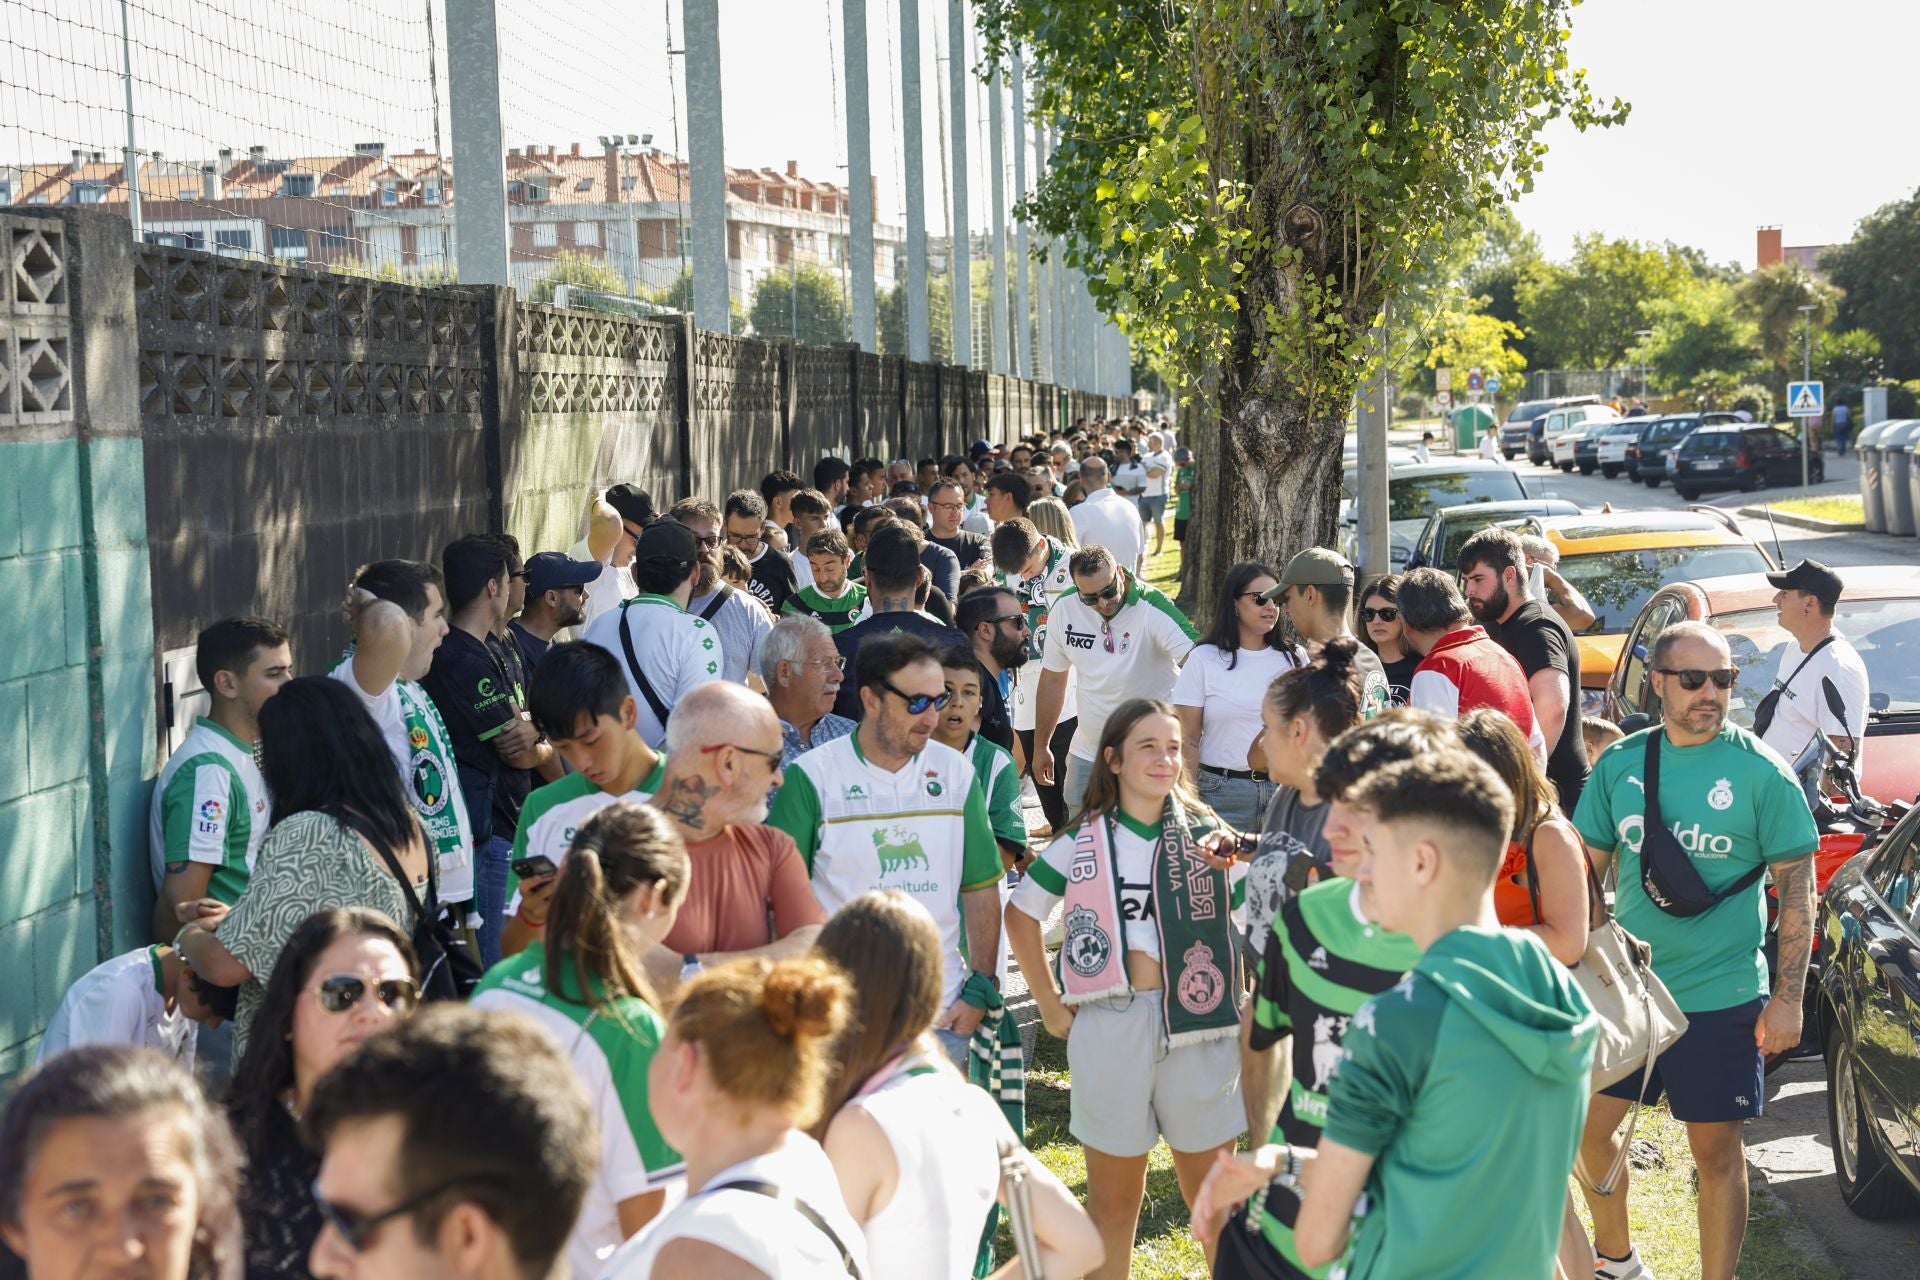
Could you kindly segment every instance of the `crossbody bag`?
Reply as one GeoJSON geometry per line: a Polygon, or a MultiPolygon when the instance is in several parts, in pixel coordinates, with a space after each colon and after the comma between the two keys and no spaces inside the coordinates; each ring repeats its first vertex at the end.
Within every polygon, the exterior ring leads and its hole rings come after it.
{"type": "Polygon", "coordinates": [[[791,1192],[772,1183],[759,1179],[737,1179],[702,1189],[698,1194],[702,1196],[724,1190],[740,1190],[765,1197],[790,1207],[821,1233],[835,1249],[849,1276],[854,1280],[862,1280],[862,1275],[847,1247],[828,1222],[812,1207],[791,1192]]]}
{"type": "Polygon", "coordinates": [[[1808,663],[1823,649],[1833,642],[1835,635],[1831,633],[1805,655],[1783,682],[1779,683],[1761,698],[1755,709],[1752,720],[1752,730],[1756,737],[1764,737],[1772,722],[1781,697],[1808,663]]]}

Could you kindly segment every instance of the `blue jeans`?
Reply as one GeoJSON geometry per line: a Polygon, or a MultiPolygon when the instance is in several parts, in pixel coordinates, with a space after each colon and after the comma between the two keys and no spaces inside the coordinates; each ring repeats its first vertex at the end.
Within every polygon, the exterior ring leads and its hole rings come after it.
{"type": "Polygon", "coordinates": [[[934,1035],[943,1052],[964,1078],[969,1073],[971,1035],[963,1036],[956,1032],[943,1028],[935,1028],[934,1035]]]}
{"type": "Polygon", "coordinates": [[[512,839],[494,835],[477,848],[475,876],[475,906],[481,920],[478,936],[481,964],[489,969],[501,960],[507,885],[512,854],[512,839]]]}
{"type": "Polygon", "coordinates": [[[1069,754],[1064,765],[1064,781],[1062,791],[1067,815],[1077,814],[1080,810],[1093,773],[1094,764],[1092,760],[1069,754]]]}
{"type": "Polygon", "coordinates": [[[1267,809],[1277,789],[1276,784],[1266,781],[1222,777],[1203,770],[1198,771],[1197,786],[1199,796],[1227,826],[1242,832],[1258,832],[1262,827],[1267,809]]]}

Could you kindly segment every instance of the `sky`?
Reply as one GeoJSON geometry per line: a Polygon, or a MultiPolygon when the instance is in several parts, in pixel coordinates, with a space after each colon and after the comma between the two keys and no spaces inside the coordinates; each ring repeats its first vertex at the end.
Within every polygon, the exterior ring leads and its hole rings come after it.
{"type": "MultiPolygon", "coordinates": [[[[1555,257],[1582,231],[1696,245],[1714,260],[1752,264],[1756,226],[1778,223],[1789,246],[1844,241],[1860,217],[1920,186],[1920,151],[1908,142],[1919,113],[1906,64],[1920,41],[1920,0],[1589,0],[1574,11],[1571,57],[1601,97],[1624,96],[1634,107],[1625,126],[1583,134],[1556,122],[1544,172],[1516,212],[1555,257]]],[[[263,144],[278,154],[344,153],[357,141],[383,140],[394,150],[433,145],[435,125],[450,150],[443,0],[131,0],[139,146],[197,162],[220,148],[263,144]]],[[[685,150],[687,130],[679,0],[499,0],[506,143],[596,147],[601,133],[652,133],[656,147],[685,150]]],[[[730,164],[778,167],[793,159],[808,177],[845,182],[844,0],[721,0],[725,148],[730,164]]],[[[63,158],[72,146],[113,152],[124,145],[126,123],[119,69],[119,0],[0,0],[0,160],[63,158]]],[[[899,0],[867,0],[875,176],[882,219],[901,219],[899,0]]],[[[920,0],[929,226],[944,232],[945,153],[935,147],[946,105],[947,0],[920,0]]],[[[972,86],[969,102],[973,225],[987,217],[985,90],[972,86]]]]}

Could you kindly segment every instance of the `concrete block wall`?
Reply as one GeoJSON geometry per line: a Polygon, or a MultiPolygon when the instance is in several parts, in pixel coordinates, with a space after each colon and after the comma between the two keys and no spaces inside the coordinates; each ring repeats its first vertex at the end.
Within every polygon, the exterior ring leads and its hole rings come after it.
{"type": "Polygon", "coordinates": [[[0,729],[13,745],[0,785],[0,1079],[32,1062],[41,1032],[71,982],[101,960],[146,940],[146,793],[154,758],[154,656],[142,449],[132,384],[133,314],[131,243],[111,221],[73,216],[32,219],[0,215],[0,264],[8,265],[0,300],[0,591],[17,604],[0,619],[0,729]]]}

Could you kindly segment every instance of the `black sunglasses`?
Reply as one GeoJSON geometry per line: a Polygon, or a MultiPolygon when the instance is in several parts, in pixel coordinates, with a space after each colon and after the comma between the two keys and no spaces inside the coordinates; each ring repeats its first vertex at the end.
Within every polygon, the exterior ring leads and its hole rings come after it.
{"type": "Polygon", "coordinates": [[[944,691],[938,695],[918,694],[910,695],[900,690],[885,679],[874,681],[880,688],[902,699],[910,715],[921,715],[929,709],[939,710],[944,708],[952,697],[944,691]]]}
{"type": "MultiPolygon", "coordinates": [[[[367,995],[370,983],[357,975],[338,974],[323,978],[316,990],[316,997],[323,1010],[330,1014],[341,1014],[350,1010],[367,995]]],[[[411,1012],[419,1004],[419,988],[411,978],[381,980],[371,985],[376,997],[383,1006],[403,1014],[411,1012]]]]}
{"type": "Polygon", "coordinates": [[[1090,593],[1083,591],[1077,593],[1082,603],[1088,606],[1094,606],[1118,596],[1122,589],[1121,573],[1117,571],[1107,586],[1097,593],[1090,593]]]}
{"type": "Polygon", "coordinates": [[[1388,606],[1379,608],[1366,607],[1359,610],[1359,616],[1363,623],[1375,621],[1392,622],[1398,620],[1399,614],[1397,607],[1388,606]]]}
{"type": "Polygon", "coordinates": [[[1005,615],[997,615],[984,620],[988,624],[996,625],[1011,622],[1025,626],[1029,625],[1029,620],[1023,612],[1005,615]]]}
{"type": "Polygon", "coordinates": [[[1712,670],[1659,668],[1658,672],[1676,678],[1684,690],[1696,691],[1702,688],[1710,678],[1717,690],[1728,690],[1733,686],[1738,676],[1737,668],[1728,668],[1712,670]]]}
{"type": "Polygon", "coordinates": [[[436,1185],[388,1209],[375,1214],[365,1215],[330,1201],[322,1195],[318,1179],[313,1182],[311,1192],[315,1205],[325,1224],[332,1226],[354,1253],[363,1252],[375,1230],[385,1223],[419,1210],[434,1199],[462,1185],[493,1182],[492,1178],[482,1175],[465,1175],[436,1185]]]}

